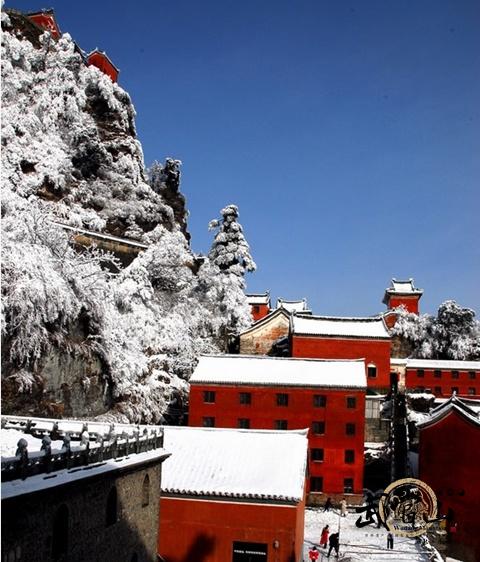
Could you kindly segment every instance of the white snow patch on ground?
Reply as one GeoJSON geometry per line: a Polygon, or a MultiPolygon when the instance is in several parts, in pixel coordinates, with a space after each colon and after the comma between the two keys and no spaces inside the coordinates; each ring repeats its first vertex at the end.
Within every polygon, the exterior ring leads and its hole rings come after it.
{"type": "Polygon", "coordinates": [[[361,514],[350,512],[342,519],[336,511],[326,513],[319,509],[306,508],[305,515],[304,560],[309,561],[308,552],[312,545],[316,545],[320,552],[318,562],[337,559],[333,550],[329,559],[327,555],[329,550],[318,547],[322,528],[328,523],[331,533],[337,532],[340,524],[340,547],[338,560],[346,561],[391,562],[403,561],[420,562],[427,561],[428,557],[415,538],[394,537],[394,550],[387,550],[387,530],[383,527],[378,529],[373,525],[362,528],[356,527],[355,522],[361,514]]]}

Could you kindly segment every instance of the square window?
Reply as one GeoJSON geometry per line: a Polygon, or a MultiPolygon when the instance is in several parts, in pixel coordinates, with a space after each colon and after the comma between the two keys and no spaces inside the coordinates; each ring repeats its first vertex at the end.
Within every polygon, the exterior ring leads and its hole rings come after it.
{"type": "Polygon", "coordinates": [[[288,406],[289,399],[289,395],[284,393],[277,393],[276,398],[276,402],[277,406],[288,406]]]}
{"type": "Polygon", "coordinates": [[[469,379],[471,380],[475,380],[476,378],[476,372],[474,371],[469,371],[469,379]]]}
{"type": "Polygon", "coordinates": [[[350,464],[354,463],[355,461],[355,451],[353,450],[345,450],[345,463],[350,464]]]}
{"type": "Polygon", "coordinates": [[[344,481],[344,493],[353,493],[354,482],[353,478],[345,478],[344,481]]]}
{"type": "Polygon", "coordinates": [[[459,387],[451,387],[452,394],[455,394],[453,393],[458,394],[459,392],[459,387]]]}
{"type": "Polygon", "coordinates": [[[451,371],[451,375],[452,379],[459,379],[459,371],[455,370],[453,371],[451,371]]]}
{"type": "Polygon", "coordinates": [[[253,312],[258,313],[259,313],[260,309],[261,308],[257,305],[254,305],[253,308],[253,312]]]}
{"type": "Polygon", "coordinates": [[[417,377],[423,378],[424,376],[424,369],[417,369],[417,377]]]}
{"type": "Polygon", "coordinates": [[[377,367],[374,365],[369,365],[367,369],[368,377],[369,378],[376,378],[377,376],[377,367]]]}
{"type": "Polygon", "coordinates": [[[215,391],[204,391],[203,394],[203,399],[204,403],[215,403],[216,394],[215,391]]]}
{"type": "Polygon", "coordinates": [[[442,388],[438,386],[435,386],[434,389],[434,393],[436,396],[444,394],[442,392],[442,388]]]}
{"type": "Polygon", "coordinates": [[[320,448],[312,448],[311,451],[311,460],[317,462],[322,462],[324,459],[324,449],[320,448]]]}
{"type": "Polygon", "coordinates": [[[313,406],[316,407],[326,407],[327,397],[324,395],[314,395],[313,398],[313,406]]]}
{"type": "Polygon", "coordinates": [[[355,423],[346,423],[346,435],[355,435],[356,431],[356,428],[355,423]]]}
{"type": "Polygon", "coordinates": [[[206,427],[215,427],[215,418],[213,417],[203,417],[202,420],[203,426],[206,427]]]}
{"type": "Polygon", "coordinates": [[[316,435],[321,435],[325,434],[325,422],[323,421],[316,421],[312,422],[312,433],[316,435]]]}
{"type": "Polygon", "coordinates": [[[239,395],[239,403],[243,405],[250,405],[251,403],[251,393],[249,392],[240,392],[239,395]]]}
{"type": "Polygon", "coordinates": [[[244,418],[239,418],[238,421],[238,428],[247,429],[251,428],[250,427],[250,419],[244,418]]]}
{"type": "Polygon", "coordinates": [[[356,397],[347,397],[347,408],[356,408],[356,397]]]}
{"type": "Polygon", "coordinates": [[[287,420],[276,420],[274,423],[274,428],[278,430],[287,430],[288,428],[288,424],[287,420]]]}
{"type": "Polygon", "coordinates": [[[441,378],[442,374],[442,371],[437,369],[435,370],[434,371],[434,377],[437,378],[441,378]]]}
{"type": "Polygon", "coordinates": [[[476,395],[476,388],[474,387],[469,387],[468,390],[468,395],[476,395]]]}
{"type": "Polygon", "coordinates": [[[323,490],[323,478],[321,477],[311,477],[310,480],[310,491],[313,492],[322,492],[323,490]]]}

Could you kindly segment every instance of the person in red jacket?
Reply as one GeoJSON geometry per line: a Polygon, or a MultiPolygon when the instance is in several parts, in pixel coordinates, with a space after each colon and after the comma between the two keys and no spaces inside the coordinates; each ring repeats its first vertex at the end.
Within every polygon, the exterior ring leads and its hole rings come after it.
{"type": "Polygon", "coordinates": [[[320,541],[320,546],[324,548],[326,548],[328,543],[329,533],[329,525],[327,525],[322,529],[320,541]]]}
{"type": "Polygon", "coordinates": [[[318,559],[319,555],[319,553],[315,545],[310,549],[309,553],[309,557],[310,561],[315,561],[318,559]]]}

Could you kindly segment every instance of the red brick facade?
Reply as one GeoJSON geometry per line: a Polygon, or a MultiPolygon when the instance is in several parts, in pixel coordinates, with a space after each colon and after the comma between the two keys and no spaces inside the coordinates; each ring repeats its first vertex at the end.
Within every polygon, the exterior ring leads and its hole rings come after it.
{"type": "Polygon", "coordinates": [[[449,533],[451,541],[466,544],[468,550],[462,560],[480,560],[480,535],[478,531],[478,505],[480,505],[480,489],[479,485],[480,465],[480,419],[476,423],[460,413],[455,409],[451,409],[445,417],[420,429],[419,468],[419,477],[433,489],[439,501],[439,512],[447,517],[447,531],[457,524],[455,533],[449,533]]]}
{"type": "Polygon", "coordinates": [[[432,368],[414,368],[407,365],[406,370],[406,386],[408,390],[412,390],[423,391],[428,389],[437,397],[450,397],[454,392],[459,396],[470,397],[480,397],[480,369],[450,369],[440,368],[436,369],[432,368]]]}
{"type": "Polygon", "coordinates": [[[268,304],[254,304],[256,305],[251,305],[251,312],[253,319],[254,323],[255,322],[263,318],[269,314],[270,310],[270,308],[268,304]]]}
{"type": "Polygon", "coordinates": [[[309,428],[309,479],[307,488],[311,502],[322,493],[333,496],[348,493],[361,494],[363,488],[365,405],[365,390],[349,389],[261,386],[195,383],[191,384],[189,426],[201,426],[213,423],[215,427],[240,427],[256,429],[300,429],[309,428]],[[287,405],[277,405],[283,401],[287,400],[287,405]]]}
{"type": "Polygon", "coordinates": [[[185,498],[176,496],[160,498],[160,526],[158,552],[164,561],[223,562],[232,560],[234,542],[247,543],[258,543],[267,547],[265,562],[289,562],[302,559],[304,527],[304,501],[296,505],[268,503],[244,503],[235,501],[185,498]]]}
{"type": "Polygon", "coordinates": [[[388,308],[393,309],[402,306],[409,312],[412,313],[419,314],[419,295],[409,296],[404,295],[404,296],[399,295],[397,296],[391,296],[388,303],[388,308]]]}
{"type": "Polygon", "coordinates": [[[367,365],[376,366],[376,376],[371,376],[374,372],[371,368],[367,377],[368,388],[388,389],[390,384],[390,354],[391,344],[390,340],[363,339],[357,338],[344,338],[313,336],[302,336],[293,334],[291,338],[291,357],[335,359],[357,359],[364,358],[367,365]]]}

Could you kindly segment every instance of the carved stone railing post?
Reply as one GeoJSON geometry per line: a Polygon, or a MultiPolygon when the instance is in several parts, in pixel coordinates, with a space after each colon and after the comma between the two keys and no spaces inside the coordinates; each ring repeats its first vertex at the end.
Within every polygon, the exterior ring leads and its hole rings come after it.
{"type": "Polygon", "coordinates": [[[28,449],[28,443],[25,439],[21,438],[17,444],[17,450],[15,456],[19,456],[20,458],[19,460],[20,476],[22,480],[25,480],[27,476],[29,461],[28,452],[27,447],[28,449]]]}
{"type": "Polygon", "coordinates": [[[67,433],[66,432],[63,438],[63,447],[65,450],[66,467],[70,470],[72,462],[71,456],[72,458],[71,447],[71,438],[69,434],[67,433]]]}
{"type": "Polygon", "coordinates": [[[51,472],[52,466],[51,439],[49,435],[45,435],[42,439],[42,444],[41,448],[44,452],[44,461],[45,471],[47,474],[51,472]]]}

